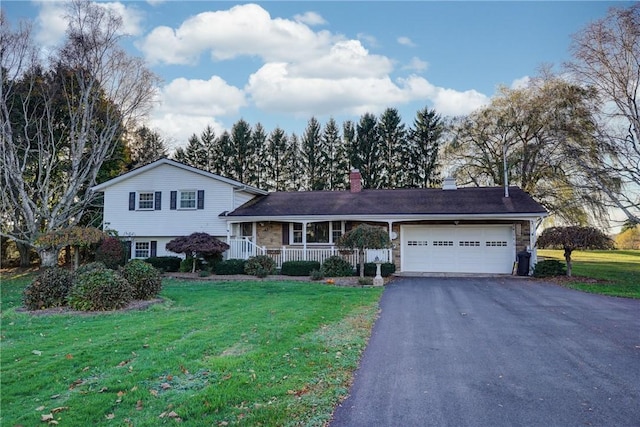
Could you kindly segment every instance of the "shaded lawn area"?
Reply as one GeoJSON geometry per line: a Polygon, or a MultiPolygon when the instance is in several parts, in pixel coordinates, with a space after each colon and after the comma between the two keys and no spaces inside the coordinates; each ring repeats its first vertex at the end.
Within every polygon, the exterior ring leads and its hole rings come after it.
{"type": "Polygon", "coordinates": [[[35,315],[16,311],[22,289],[32,279],[28,276],[9,280],[2,278],[1,387],[2,425],[39,425],[42,418],[50,415],[63,426],[105,425],[155,426],[180,424],[187,426],[264,425],[322,425],[327,422],[336,403],[345,395],[377,314],[381,288],[340,288],[319,284],[295,282],[221,282],[166,280],[161,295],[166,301],[145,310],[114,313],[35,315]]]}
{"type": "MultiPolygon", "coordinates": [[[[594,293],[631,298],[640,298],[640,250],[621,250],[595,251],[576,251],[572,252],[573,270],[573,278],[561,280],[561,284],[568,287],[594,293]]],[[[549,259],[557,259],[564,263],[563,250],[538,250],[539,256],[549,259]]]]}

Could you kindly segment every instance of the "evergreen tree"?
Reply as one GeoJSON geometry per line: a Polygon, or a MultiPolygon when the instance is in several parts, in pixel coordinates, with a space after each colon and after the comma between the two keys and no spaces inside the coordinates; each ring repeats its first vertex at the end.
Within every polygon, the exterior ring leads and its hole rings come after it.
{"type": "Polygon", "coordinates": [[[301,164],[303,171],[304,181],[303,188],[307,190],[320,190],[324,188],[323,166],[321,162],[322,156],[320,151],[321,147],[321,125],[315,117],[312,117],[308,123],[301,141],[300,152],[301,159],[301,164]]]}
{"type": "Polygon", "coordinates": [[[142,126],[134,131],[129,141],[129,147],[131,159],[131,168],[138,167],[152,162],[164,157],[167,157],[167,150],[165,142],[158,132],[152,130],[146,126],[142,126]]]}
{"type": "Polygon", "coordinates": [[[304,181],[304,176],[301,163],[299,145],[300,145],[298,136],[293,132],[288,143],[287,150],[284,158],[286,167],[286,191],[299,191],[303,189],[304,181]]]}
{"type": "Polygon", "coordinates": [[[324,127],[322,135],[322,148],[321,153],[323,157],[322,162],[324,166],[324,179],[325,185],[324,189],[331,190],[343,190],[347,188],[348,165],[348,161],[345,147],[340,138],[338,126],[334,119],[331,117],[324,127]]]}
{"type": "Polygon", "coordinates": [[[202,164],[202,169],[215,174],[216,166],[217,146],[218,142],[214,131],[212,127],[208,125],[203,131],[200,136],[200,142],[202,149],[203,157],[199,163],[202,164]]]}
{"type": "Polygon", "coordinates": [[[230,166],[229,171],[231,175],[230,177],[248,185],[253,185],[256,180],[253,165],[255,162],[255,151],[252,145],[251,136],[252,133],[250,125],[245,120],[241,119],[233,125],[231,131],[231,145],[229,154],[230,166]]]}
{"type": "Polygon", "coordinates": [[[410,142],[407,146],[404,163],[406,165],[408,173],[408,186],[423,188],[432,187],[440,184],[441,180],[438,161],[440,141],[445,129],[442,119],[436,112],[425,107],[424,109],[418,111],[412,127],[409,132],[409,136],[410,142]]]}
{"type": "Polygon", "coordinates": [[[261,188],[266,187],[265,155],[267,142],[267,135],[265,130],[261,123],[257,123],[254,127],[251,137],[251,150],[253,154],[253,160],[250,165],[252,174],[254,178],[252,185],[261,188]]]}
{"type": "Polygon", "coordinates": [[[381,148],[380,159],[382,164],[381,171],[381,188],[395,188],[401,186],[402,181],[405,174],[402,152],[407,142],[407,132],[397,109],[391,108],[387,108],[380,117],[378,128],[381,140],[381,148]]]}
{"type": "Polygon", "coordinates": [[[382,184],[382,176],[380,156],[381,148],[381,141],[379,136],[377,119],[373,114],[365,113],[361,118],[356,127],[356,151],[352,153],[352,163],[354,167],[360,170],[362,177],[362,188],[381,188],[382,184]]]}
{"type": "Polygon", "coordinates": [[[217,145],[216,166],[216,173],[222,176],[233,178],[233,172],[231,169],[231,158],[233,150],[231,136],[228,131],[224,131],[218,139],[217,145]]]}
{"type": "Polygon", "coordinates": [[[192,134],[188,141],[187,145],[184,149],[180,147],[176,151],[174,157],[175,160],[193,167],[204,169],[206,168],[206,151],[200,139],[196,134],[192,134]]]}
{"type": "Polygon", "coordinates": [[[287,136],[283,129],[277,127],[269,135],[264,156],[264,161],[266,188],[268,190],[283,191],[287,188],[285,168],[285,157],[287,150],[287,136]]]}

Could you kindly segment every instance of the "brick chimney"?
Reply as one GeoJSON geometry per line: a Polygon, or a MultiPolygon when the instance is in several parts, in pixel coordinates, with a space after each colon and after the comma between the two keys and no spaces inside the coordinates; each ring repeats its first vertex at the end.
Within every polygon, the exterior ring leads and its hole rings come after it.
{"type": "Polygon", "coordinates": [[[443,190],[456,190],[457,186],[455,178],[451,177],[446,177],[443,181],[443,190]]]}
{"type": "Polygon", "coordinates": [[[350,180],[350,191],[353,193],[361,192],[362,189],[361,180],[362,179],[360,171],[357,169],[352,169],[349,176],[350,180]]]}

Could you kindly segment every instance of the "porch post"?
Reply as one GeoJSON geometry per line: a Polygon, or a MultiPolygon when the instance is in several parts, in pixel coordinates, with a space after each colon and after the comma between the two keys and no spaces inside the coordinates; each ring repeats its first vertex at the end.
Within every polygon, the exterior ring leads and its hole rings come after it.
{"type": "MultiPolygon", "coordinates": [[[[388,220],[388,228],[389,240],[392,241],[393,226],[393,222],[392,220],[388,220]]],[[[388,261],[389,263],[393,263],[393,246],[391,246],[388,250],[388,261]]]]}
{"type": "MultiPolygon", "coordinates": [[[[228,219],[226,222],[227,226],[226,232],[227,231],[226,241],[229,246],[231,246],[231,227],[232,225],[230,221],[228,219]]],[[[231,256],[230,251],[224,251],[226,252],[224,257],[225,259],[229,259],[229,256],[231,256]]]]}
{"type": "Polygon", "coordinates": [[[306,231],[307,221],[303,221],[302,224],[302,232],[303,252],[303,260],[307,261],[307,242],[306,231]]]}

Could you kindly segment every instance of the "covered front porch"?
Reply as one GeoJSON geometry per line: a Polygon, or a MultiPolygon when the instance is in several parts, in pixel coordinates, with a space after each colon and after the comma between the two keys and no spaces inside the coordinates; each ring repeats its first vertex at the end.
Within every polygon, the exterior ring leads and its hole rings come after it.
{"type": "MultiPolygon", "coordinates": [[[[341,236],[359,223],[359,221],[335,220],[293,220],[287,221],[253,221],[249,222],[229,221],[227,242],[231,248],[225,252],[226,259],[247,259],[252,256],[263,255],[271,257],[279,269],[286,261],[316,261],[322,264],[326,259],[332,256],[339,256],[348,261],[356,268],[360,264],[358,250],[345,250],[338,247],[336,243],[341,236]]],[[[394,248],[387,249],[366,249],[365,254],[365,262],[375,262],[376,258],[381,262],[394,262],[394,248]]],[[[398,235],[393,232],[393,222],[377,223],[389,231],[390,241],[398,235]]]]}

